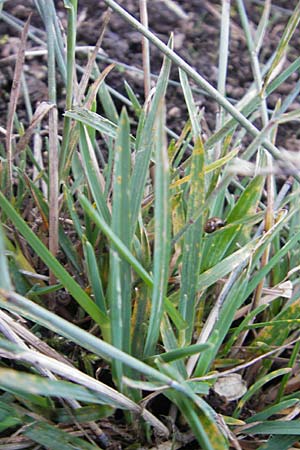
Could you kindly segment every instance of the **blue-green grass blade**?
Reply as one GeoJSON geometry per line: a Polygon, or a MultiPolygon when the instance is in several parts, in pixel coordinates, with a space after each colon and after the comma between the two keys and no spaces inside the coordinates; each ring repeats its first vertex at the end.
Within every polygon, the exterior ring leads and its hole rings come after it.
{"type": "Polygon", "coordinates": [[[84,387],[65,381],[51,380],[41,376],[10,369],[0,368],[1,379],[0,384],[2,389],[21,393],[56,397],[60,397],[68,399],[74,399],[85,402],[100,404],[111,404],[111,406],[120,407],[118,403],[113,404],[112,399],[98,394],[84,387]]]}
{"type": "MultiPolygon", "coordinates": [[[[121,284],[122,286],[121,261],[119,255],[115,250],[111,249],[110,252],[110,274],[111,282],[109,289],[108,297],[110,302],[110,321],[112,333],[112,344],[116,348],[121,349],[124,345],[123,337],[124,331],[123,310],[123,294],[121,284]]],[[[114,380],[119,389],[123,391],[123,386],[122,379],[124,374],[122,362],[118,360],[112,360],[112,371],[114,380]]]]}
{"type": "Polygon", "coordinates": [[[106,222],[109,223],[110,221],[110,213],[108,208],[106,202],[103,192],[104,188],[104,181],[99,169],[96,157],[89,136],[87,129],[81,125],[80,128],[80,151],[83,159],[85,175],[92,193],[95,202],[98,210],[101,214],[106,222]]]}
{"type": "Polygon", "coordinates": [[[93,295],[95,300],[95,302],[99,309],[105,314],[107,314],[106,300],[104,294],[102,282],[94,249],[90,242],[83,235],[83,240],[82,242],[85,258],[86,267],[87,273],[92,290],[93,295]]]}
{"type": "MultiPolygon", "coordinates": [[[[69,1],[64,0],[64,5],[67,10],[67,48],[66,61],[67,59],[66,68],[66,104],[65,109],[67,110],[71,109],[74,94],[75,76],[74,78],[75,70],[75,56],[76,34],[77,5],[77,0],[69,1]]],[[[63,125],[63,138],[59,158],[59,173],[61,177],[66,168],[67,153],[69,150],[71,127],[71,119],[65,115],[63,125]]]]}
{"type": "Polygon", "coordinates": [[[128,97],[131,102],[131,105],[137,117],[139,117],[141,113],[142,109],[142,107],[138,99],[133,90],[126,80],[125,79],[124,84],[126,91],[128,97]]]}
{"type": "MultiPolygon", "coordinates": [[[[105,82],[103,81],[100,86],[98,92],[98,97],[100,101],[106,116],[112,123],[116,123],[117,124],[119,120],[119,116],[111,95],[105,82]]],[[[97,77],[99,74],[98,68],[97,67],[97,77]]]]}
{"type": "Polygon", "coordinates": [[[73,225],[76,231],[79,238],[81,239],[83,235],[82,227],[81,224],[80,220],[76,211],[76,208],[69,188],[65,185],[64,184],[63,189],[65,199],[69,212],[71,218],[73,222],[73,225]]]}
{"type": "MultiPolygon", "coordinates": [[[[121,113],[120,120],[118,126],[118,133],[114,151],[114,159],[113,182],[112,189],[113,193],[112,214],[111,228],[113,233],[120,239],[127,248],[130,248],[130,228],[131,224],[130,209],[130,180],[131,166],[129,118],[124,108],[121,113]]],[[[108,294],[112,329],[112,344],[118,348],[129,353],[131,352],[131,338],[130,334],[131,320],[131,267],[129,262],[125,259],[120,258],[113,244],[110,250],[110,274],[108,294]]],[[[123,374],[122,365],[114,362],[116,379],[120,387],[123,374]]]]}
{"type": "Polygon", "coordinates": [[[6,256],[5,251],[6,251],[4,233],[2,225],[0,223],[0,287],[7,290],[11,290],[12,289],[12,285],[10,277],[8,265],[6,256]]]}
{"type": "Polygon", "coordinates": [[[159,334],[160,324],[162,319],[163,309],[163,302],[166,292],[169,274],[170,244],[170,218],[169,195],[169,167],[166,140],[164,130],[165,120],[163,98],[158,109],[157,119],[155,125],[157,131],[155,135],[155,159],[156,163],[155,168],[155,225],[153,267],[153,284],[150,319],[149,323],[144,352],[144,356],[149,356],[154,353],[159,334]]]}
{"type": "MultiPolygon", "coordinates": [[[[246,288],[249,276],[247,270],[245,270],[232,285],[219,307],[218,316],[215,320],[208,339],[207,342],[211,344],[211,350],[201,354],[195,371],[194,376],[202,376],[209,370],[227,334],[234,319],[234,315],[241,305],[241,299],[246,288]]],[[[223,291],[221,293],[217,301],[219,301],[223,291]]]]}
{"type": "Polygon", "coordinates": [[[82,107],[75,107],[70,111],[66,111],[65,116],[69,117],[74,120],[81,123],[83,125],[94,128],[94,129],[107,136],[114,138],[116,138],[117,134],[117,125],[108,119],[107,119],[96,113],[91,111],[86,108],[82,107]]]}
{"type": "Polygon", "coordinates": [[[187,374],[184,362],[183,360],[179,360],[176,358],[172,361],[172,355],[174,356],[180,354],[181,349],[178,345],[178,340],[175,335],[173,327],[167,315],[165,313],[162,319],[160,328],[161,336],[163,343],[165,351],[162,355],[155,355],[149,359],[154,361],[156,357],[162,356],[161,360],[165,362],[172,362],[184,380],[187,378],[187,374]],[[171,359],[166,355],[171,354],[171,359]],[[166,357],[165,359],[164,354],[166,357]]]}

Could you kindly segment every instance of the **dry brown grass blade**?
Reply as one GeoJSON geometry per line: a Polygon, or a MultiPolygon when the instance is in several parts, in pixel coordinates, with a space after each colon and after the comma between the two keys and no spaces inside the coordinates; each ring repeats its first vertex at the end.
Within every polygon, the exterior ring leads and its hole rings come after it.
{"type": "Polygon", "coordinates": [[[111,11],[109,8],[104,15],[103,23],[101,27],[100,35],[92,53],[89,58],[85,71],[82,76],[78,89],[77,104],[80,104],[85,93],[93,68],[96,58],[102,44],[102,43],[106,28],[109,22],[111,15],[111,11]]]}
{"type": "Polygon", "coordinates": [[[16,154],[17,154],[25,148],[34,132],[36,127],[49,112],[54,106],[54,105],[47,102],[41,102],[38,106],[27,129],[25,133],[20,139],[16,147],[16,154]]]}
{"type": "Polygon", "coordinates": [[[103,71],[97,78],[92,85],[89,92],[87,99],[84,104],[84,105],[87,109],[91,109],[93,102],[95,99],[100,86],[110,72],[115,66],[115,64],[110,64],[110,65],[106,67],[103,71]]]}
{"type": "MultiPolygon", "coordinates": [[[[144,82],[144,91],[145,99],[147,99],[149,95],[151,88],[151,84],[150,61],[150,49],[149,40],[142,35],[142,56],[143,60],[144,82]]],[[[140,0],[139,3],[141,23],[148,29],[148,17],[147,4],[147,0],[140,0]]]]}
{"type": "Polygon", "coordinates": [[[15,113],[20,92],[21,84],[20,82],[25,58],[25,52],[27,36],[29,28],[31,18],[31,14],[30,14],[25,24],[21,35],[20,46],[18,51],[14,73],[12,86],[10,96],[10,100],[8,110],[7,128],[6,141],[7,159],[8,169],[8,184],[9,195],[12,196],[13,177],[12,173],[13,157],[12,138],[14,115],[15,113]]]}
{"type": "MultiPolygon", "coordinates": [[[[57,108],[53,107],[49,112],[49,250],[55,257],[58,251],[58,244],[59,240],[58,235],[59,215],[58,194],[58,119],[57,108]]],[[[56,279],[52,273],[50,273],[50,284],[56,284],[56,279]]]]}

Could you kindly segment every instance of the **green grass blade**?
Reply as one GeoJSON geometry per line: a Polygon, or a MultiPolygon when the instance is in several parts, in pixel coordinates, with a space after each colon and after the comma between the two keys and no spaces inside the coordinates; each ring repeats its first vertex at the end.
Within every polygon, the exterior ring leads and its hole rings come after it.
{"type": "Polygon", "coordinates": [[[4,232],[2,227],[0,223],[0,287],[3,289],[8,290],[12,290],[12,285],[11,281],[8,267],[7,260],[5,253],[4,232]]]}
{"type": "MultiPolygon", "coordinates": [[[[116,123],[117,124],[119,120],[119,116],[115,105],[112,99],[111,95],[107,86],[105,82],[102,82],[99,88],[98,93],[98,97],[100,101],[106,116],[112,123],[116,123]]],[[[97,67],[97,77],[100,74],[97,67]]]]}
{"type": "Polygon", "coordinates": [[[150,319],[144,352],[144,356],[149,356],[153,354],[159,334],[159,330],[163,312],[163,302],[166,292],[169,274],[170,242],[170,221],[169,198],[169,168],[167,151],[164,130],[165,119],[164,114],[163,98],[158,109],[158,115],[155,124],[157,131],[155,135],[155,148],[156,146],[155,159],[156,163],[155,170],[155,235],[153,273],[153,284],[150,319]]]}
{"type": "Polygon", "coordinates": [[[263,434],[284,435],[293,435],[299,437],[300,433],[300,420],[294,420],[292,421],[269,421],[263,422],[252,427],[246,430],[248,434],[263,434]]]}
{"type": "Polygon", "coordinates": [[[249,258],[251,258],[256,246],[253,242],[248,243],[250,244],[245,245],[242,249],[238,250],[222,260],[217,264],[213,267],[202,273],[201,274],[198,279],[198,290],[203,290],[215,283],[219,280],[233,271],[241,265],[245,264],[249,258]]]}
{"type": "Polygon", "coordinates": [[[83,386],[77,385],[67,381],[63,381],[51,380],[44,377],[10,369],[5,369],[1,368],[0,370],[1,378],[0,385],[2,389],[22,393],[56,397],[60,397],[68,399],[76,399],[76,400],[90,403],[103,404],[110,404],[115,407],[123,407],[117,402],[114,404],[113,400],[90,390],[83,386]]]}
{"type": "Polygon", "coordinates": [[[109,223],[110,221],[110,213],[103,193],[105,184],[103,178],[102,174],[100,172],[94,151],[87,129],[80,124],[80,149],[84,165],[85,174],[89,184],[95,202],[98,210],[101,214],[106,222],[109,223]]]}
{"type": "MultiPolygon", "coordinates": [[[[288,373],[293,369],[289,368],[282,368],[284,369],[279,369],[269,373],[267,375],[263,376],[251,386],[249,387],[247,391],[244,395],[238,402],[237,406],[233,414],[234,417],[238,417],[242,409],[245,405],[248,400],[259,390],[267,383],[276,378],[280,376],[284,375],[288,373]]],[[[299,433],[300,435],[300,431],[299,429],[299,433]]]]}
{"type": "Polygon", "coordinates": [[[14,209],[1,192],[0,193],[0,205],[2,209],[14,224],[16,228],[23,236],[27,242],[53,273],[56,277],[69,292],[79,304],[100,326],[105,328],[107,325],[107,318],[99,309],[91,299],[73,278],[68,273],[64,268],[49,251],[14,209]]]}
{"type": "MultiPolygon", "coordinates": [[[[241,243],[242,235],[247,231],[247,225],[238,224],[221,230],[218,234],[207,237],[206,243],[204,247],[204,256],[201,269],[204,271],[212,267],[222,259],[224,255],[227,255],[231,253],[235,250],[237,242],[241,243]]],[[[242,220],[253,214],[256,209],[259,200],[261,196],[261,192],[263,187],[264,181],[264,177],[255,177],[248,185],[242,194],[227,218],[227,222],[228,224],[242,220]]]]}
{"type": "MultiPolygon", "coordinates": [[[[238,277],[234,271],[225,284],[212,309],[206,321],[206,323],[201,334],[201,338],[205,340],[205,336],[209,336],[207,342],[211,343],[211,351],[208,351],[205,358],[203,354],[201,355],[195,372],[195,376],[205,375],[211,366],[227,334],[234,319],[235,312],[239,309],[248,280],[249,276],[247,270],[244,270],[238,277]]],[[[240,271],[242,266],[236,269],[240,271]]]]}
{"type": "MultiPolygon", "coordinates": [[[[163,343],[165,351],[166,352],[161,355],[166,355],[170,353],[176,352],[182,350],[178,346],[178,340],[175,334],[174,329],[167,315],[164,313],[160,328],[161,336],[163,343]]],[[[184,380],[187,378],[187,373],[184,362],[183,360],[176,360],[171,363],[173,364],[184,380]]],[[[165,361],[164,357],[162,356],[162,359],[159,361],[172,362],[170,361],[165,361]]],[[[188,348],[190,347],[186,347],[186,349],[188,348]]],[[[155,358],[155,354],[154,357],[155,358]]]]}
{"type": "Polygon", "coordinates": [[[294,444],[299,441],[299,436],[297,435],[287,435],[281,434],[283,435],[275,435],[270,438],[267,443],[264,444],[257,449],[260,450],[290,450],[293,448],[293,444],[294,444]]]}
{"type": "Polygon", "coordinates": [[[229,448],[227,443],[225,439],[212,421],[206,420],[203,415],[200,414],[190,400],[186,398],[180,397],[176,394],[169,397],[178,407],[184,416],[190,427],[193,431],[200,445],[202,450],[225,450],[229,448]]]}
{"type": "MultiPolygon", "coordinates": [[[[154,96],[151,103],[150,109],[146,117],[137,149],[136,147],[135,163],[132,176],[131,185],[131,196],[132,200],[131,207],[132,234],[134,234],[142,200],[144,193],[144,188],[146,183],[151,154],[153,149],[154,130],[153,130],[159,107],[162,99],[164,99],[168,83],[171,65],[171,61],[167,58],[164,58],[163,65],[158,79],[154,96]]],[[[172,47],[172,39],[168,44],[172,47]]]]}
{"type": "MultiPolygon", "coordinates": [[[[74,93],[74,87],[75,79],[74,81],[75,67],[75,55],[76,33],[77,4],[77,0],[64,0],[64,5],[67,10],[68,21],[67,38],[67,53],[66,76],[67,76],[66,83],[66,110],[70,110],[72,108],[72,104],[74,93]]],[[[71,119],[65,115],[64,119],[63,130],[63,139],[61,147],[59,164],[60,178],[65,170],[65,164],[66,164],[68,148],[70,140],[71,124],[71,119]]]]}
{"type": "Polygon", "coordinates": [[[95,302],[98,307],[105,315],[107,314],[106,301],[104,294],[101,277],[99,272],[97,259],[93,248],[90,242],[83,235],[83,240],[82,242],[85,258],[87,273],[92,290],[94,296],[95,302]]]}
{"type": "Polygon", "coordinates": [[[271,406],[256,414],[255,414],[246,420],[247,423],[251,423],[255,422],[264,421],[268,419],[270,417],[279,413],[284,410],[292,407],[299,403],[299,399],[297,398],[293,398],[295,399],[286,400],[279,403],[271,406]]]}
{"type": "Polygon", "coordinates": [[[82,450],[90,450],[101,449],[97,445],[89,443],[84,440],[54,426],[48,423],[36,421],[32,424],[28,425],[24,431],[23,435],[29,438],[36,443],[50,450],[69,450],[72,448],[79,448],[82,450]]]}

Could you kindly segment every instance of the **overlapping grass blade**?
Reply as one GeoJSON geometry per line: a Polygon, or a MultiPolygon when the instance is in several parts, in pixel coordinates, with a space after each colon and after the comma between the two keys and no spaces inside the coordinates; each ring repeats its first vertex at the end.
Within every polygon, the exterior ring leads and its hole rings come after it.
{"type": "Polygon", "coordinates": [[[238,402],[237,406],[233,414],[234,417],[238,417],[242,409],[248,400],[263,386],[275,378],[279,377],[288,373],[293,369],[290,368],[282,368],[284,369],[279,369],[269,373],[261,378],[248,388],[247,392],[244,395],[238,402]]]}
{"type": "Polygon", "coordinates": [[[98,264],[93,246],[91,244],[84,236],[82,243],[85,256],[85,261],[86,265],[87,273],[91,286],[93,294],[95,301],[95,303],[102,312],[107,316],[107,310],[106,301],[105,297],[100,273],[99,272],[98,264]]]}
{"type": "Polygon", "coordinates": [[[291,449],[293,445],[294,444],[299,441],[299,436],[297,435],[292,435],[292,436],[284,434],[275,435],[270,438],[267,442],[258,448],[258,450],[291,450],[291,449]]]}
{"type": "MultiPolygon", "coordinates": [[[[129,250],[118,237],[113,233],[111,229],[107,224],[92,206],[85,196],[80,195],[79,200],[82,206],[85,211],[92,219],[95,224],[112,242],[118,251],[121,256],[129,262],[132,267],[145,283],[148,286],[152,289],[153,287],[153,280],[149,274],[129,250]]],[[[185,328],[186,324],[174,306],[166,296],[164,299],[164,305],[167,312],[177,329],[185,328]]]]}
{"type": "MultiPolygon", "coordinates": [[[[148,112],[145,119],[138,144],[136,147],[135,159],[135,163],[132,175],[131,186],[131,224],[132,234],[134,234],[142,200],[151,156],[153,150],[154,135],[153,130],[159,107],[165,96],[168,83],[171,65],[171,61],[167,58],[164,58],[163,64],[157,83],[154,95],[148,112]]],[[[169,46],[172,47],[172,38],[169,43],[169,46]]]]}
{"type": "Polygon", "coordinates": [[[28,243],[62,284],[70,293],[78,303],[91,317],[94,320],[102,327],[107,327],[107,318],[99,309],[87,294],[56,259],[50,252],[19,215],[0,191],[0,204],[1,208],[14,224],[19,233],[21,233],[28,243]]]}
{"type": "MultiPolygon", "coordinates": [[[[76,34],[77,6],[77,0],[64,0],[64,5],[67,10],[68,19],[67,34],[66,68],[66,110],[71,110],[74,94],[75,78],[74,80],[75,70],[75,56],[76,34]]],[[[71,119],[65,115],[64,119],[63,130],[63,139],[61,147],[59,165],[60,177],[65,170],[65,166],[67,157],[67,153],[70,140],[71,124],[71,119]]]]}
{"type": "Polygon", "coordinates": [[[104,189],[105,183],[102,175],[99,169],[97,161],[87,129],[84,126],[80,125],[80,149],[82,157],[84,164],[85,175],[89,184],[95,202],[98,210],[101,214],[106,222],[109,223],[110,221],[110,212],[108,207],[106,201],[104,194],[104,189]]]}
{"type": "Polygon", "coordinates": [[[291,398],[293,399],[283,401],[281,402],[264,409],[264,410],[255,414],[247,419],[246,422],[249,423],[265,421],[270,417],[274,415],[278,415],[280,412],[292,407],[299,403],[299,399],[295,398],[291,398]]]}
{"type": "Polygon", "coordinates": [[[228,444],[224,436],[216,423],[216,415],[212,408],[199,396],[192,390],[192,384],[186,383],[174,366],[157,361],[157,364],[161,372],[179,381],[184,385],[186,392],[186,396],[178,395],[178,392],[171,390],[166,391],[165,394],[180,410],[186,419],[194,433],[198,441],[205,450],[224,450],[228,448],[228,444]]]}
{"type": "Polygon", "coordinates": [[[89,443],[81,438],[72,435],[66,431],[62,430],[57,427],[45,422],[41,421],[37,421],[27,425],[26,430],[24,430],[24,436],[29,437],[32,441],[38,445],[41,445],[50,450],[68,450],[71,448],[79,448],[82,450],[86,450],[101,449],[97,445],[89,443]]]}
{"type": "Polygon", "coordinates": [[[295,31],[300,20],[300,3],[298,2],[293,13],[290,18],[287,25],[284,29],[283,34],[278,45],[273,62],[265,78],[264,83],[264,89],[269,83],[270,77],[271,77],[282,58],[284,53],[287,49],[289,43],[295,31]]]}
{"type": "MultiPolygon", "coordinates": [[[[243,241],[243,235],[248,226],[239,224],[224,229],[214,236],[208,237],[204,246],[204,255],[201,267],[201,271],[204,271],[212,267],[220,261],[225,255],[229,255],[236,248],[237,244],[241,245],[243,241]]],[[[253,179],[248,185],[242,194],[232,210],[227,216],[226,221],[229,224],[245,218],[253,214],[260,199],[264,181],[264,177],[258,176],[253,179]]]]}

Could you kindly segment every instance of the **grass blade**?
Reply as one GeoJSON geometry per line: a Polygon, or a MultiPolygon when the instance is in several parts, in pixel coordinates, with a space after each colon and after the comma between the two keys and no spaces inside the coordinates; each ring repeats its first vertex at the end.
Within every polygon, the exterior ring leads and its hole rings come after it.
{"type": "MultiPolygon", "coordinates": [[[[179,306],[179,310],[184,320],[188,323],[188,327],[184,332],[183,341],[184,345],[189,344],[191,340],[194,327],[196,294],[201,260],[202,228],[203,230],[203,216],[201,215],[197,221],[193,224],[186,233],[184,239],[182,261],[181,284],[179,306]]],[[[194,147],[191,162],[191,170],[190,189],[187,207],[187,213],[186,222],[188,223],[193,218],[195,210],[199,210],[204,205],[205,197],[204,162],[204,146],[201,137],[201,131],[197,119],[197,111],[193,99],[191,90],[189,86],[187,77],[184,72],[180,71],[180,78],[192,126],[194,141],[194,147]]]]}
{"type": "MultiPolygon", "coordinates": [[[[131,170],[130,139],[130,132],[128,115],[124,108],[121,113],[118,129],[118,134],[115,146],[115,153],[113,179],[113,200],[111,230],[122,242],[128,248],[130,248],[130,228],[131,224],[130,207],[130,174],[131,170]]],[[[129,353],[131,352],[131,338],[130,334],[131,314],[131,268],[129,262],[125,259],[120,258],[112,244],[110,251],[110,261],[109,302],[111,318],[112,332],[112,345],[129,353]]],[[[116,362],[114,367],[118,385],[121,386],[121,382],[123,375],[122,365],[116,362]]]]}
{"type": "Polygon", "coordinates": [[[170,243],[170,223],[169,200],[169,168],[166,144],[164,130],[164,125],[165,121],[164,112],[163,99],[159,105],[156,126],[157,132],[155,138],[155,145],[156,149],[155,156],[156,165],[155,174],[155,239],[153,271],[153,285],[150,320],[144,351],[144,356],[148,356],[153,354],[159,334],[159,330],[163,311],[163,301],[166,291],[169,273],[170,243]]]}
{"type": "Polygon", "coordinates": [[[103,193],[105,185],[102,174],[100,172],[92,144],[87,130],[84,126],[80,125],[80,149],[84,164],[85,174],[87,179],[96,204],[98,210],[101,214],[106,222],[109,223],[110,221],[110,212],[107,206],[105,198],[103,193]]]}
{"type": "Polygon", "coordinates": [[[23,236],[28,243],[62,284],[70,293],[79,304],[91,317],[98,324],[105,329],[107,325],[107,318],[99,309],[91,299],[73,278],[68,273],[33,232],[25,222],[14,209],[1,192],[0,193],[0,205],[2,209],[14,224],[16,228],[23,236]]]}
{"type": "MultiPolygon", "coordinates": [[[[131,212],[132,234],[134,233],[140,209],[147,177],[147,173],[149,166],[151,154],[153,147],[152,143],[154,138],[153,133],[154,125],[160,104],[165,95],[168,83],[171,65],[171,61],[167,58],[164,58],[163,65],[157,83],[155,92],[150,109],[146,117],[141,136],[136,149],[135,163],[132,176],[131,185],[131,196],[132,200],[131,207],[131,212]]],[[[168,44],[172,47],[172,39],[168,44]]]]}

